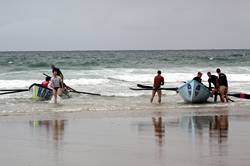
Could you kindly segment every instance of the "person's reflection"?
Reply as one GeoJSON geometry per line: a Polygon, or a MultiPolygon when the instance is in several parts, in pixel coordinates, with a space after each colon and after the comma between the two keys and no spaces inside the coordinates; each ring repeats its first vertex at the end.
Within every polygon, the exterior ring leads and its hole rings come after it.
{"type": "Polygon", "coordinates": [[[53,131],[53,136],[54,140],[62,140],[64,132],[64,122],[66,121],[62,120],[54,120],[53,122],[52,120],[52,125],[53,129],[54,133],[53,131]]]}
{"type": "Polygon", "coordinates": [[[212,121],[210,121],[209,130],[210,128],[210,137],[218,137],[218,142],[220,143],[225,140],[227,140],[228,134],[229,121],[228,120],[228,115],[218,115],[214,116],[214,117],[212,121]]]}
{"type": "Polygon", "coordinates": [[[34,127],[44,127],[46,129],[47,133],[47,135],[50,135],[50,131],[52,131],[53,136],[53,140],[57,141],[62,140],[64,134],[65,120],[37,120],[35,121],[31,121],[30,124],[34,127]]]}
{"type": "Polygon", "coordinates": [[[155,135],[157,138],[157,140],[160,146],[161,145],[164,143],[164,139],[163,139],[165,135],[165,124],[162,120],[162,117],[152,117],[153,124],[154,126],[155,135]]]}

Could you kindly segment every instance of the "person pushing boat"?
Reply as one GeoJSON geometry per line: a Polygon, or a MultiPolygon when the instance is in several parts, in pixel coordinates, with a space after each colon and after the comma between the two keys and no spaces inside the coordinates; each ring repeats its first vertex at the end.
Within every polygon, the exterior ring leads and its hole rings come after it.
{"type": "Polygon", "coordinates": [[[158,69],[157,74],[154,78],[154,81],[152,95],[151,100],[150,100],[152,104],[155,95],[157,91],[158,97],[158,103],[161,103],[161,97],[162,93],[160,87],[161,89],[161,85],[164,85],[164,78],[165,77],[161,76],[161,71],[159,70],[158,69]]]}
{"type": "Polygon", "coordinates": [[[216,75],[212,75],[211,72],[207,72],[208,79],[209,87],[208,87],[211,92],[212,90],[212,92],[214,95],[214,102],[218,101],[217,100],[218,92],[218,85],[219,87],[218,82],[218,77],[216,75]],[[215,87],[212,87],[212,83],[213,85],[215,87]]]}
{"type": "Polygon", "coordinates": [[[202,78],[202,73],[200,72],[198,72],[196,77],[193,78],[193,80],[195,80],[199,82],[200,84],[202,81],[201,76],[202,78]]]}

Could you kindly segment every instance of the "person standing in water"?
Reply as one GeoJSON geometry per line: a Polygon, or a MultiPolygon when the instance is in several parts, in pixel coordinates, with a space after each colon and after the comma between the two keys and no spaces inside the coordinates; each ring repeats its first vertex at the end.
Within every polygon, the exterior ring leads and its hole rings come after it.
{"type": "Polygon", "coordinates": [[[67,87],[64,83],[64,76],[59,68],[55,67],[55,65],[53,64],[51,64],[52,74],[53,74],[55,70],[57,72],[57,76],[59,76],[60,77],[62,81],[62,85],[64,86],[60,87],[63,89],[61,90],[65,90],[65,87],[67,87]]]}
{"type": "Polygon", "coordinates": [[[217,68],[216,71],[218,75],[219,92],[220,94],[221,102],[225,102],[225,98],[228,103],[228,94],[227,96],[228,90],[228,83],[226,75],[223,73],[222,74],[220,68],[217,68]]]}
{"type": "Polygon", "coordinates": [[[63,87],[63,83],[61,78],[57,76],[59,75],[58,74],[56,70],[54,70],[53,73],[53,75],[51,79],[51,83],[50,85],[52,88],[53,89],[54,103],[57,103],[57,95],[59,95],[59,97],[62,93],[61,88],[63,87]]]}
{"type": "Polygon", "coordinates": [[[165,77],[161,76],[161,71],[159,70],[158,69],[157,74],[154,78],[154,81],[152,95],[151,100],[150,100],[152,104],[155,95],[157,91],[158,97],[158,102],[161,103],[161,97],[162,93],[160,87],[161,89],[161,85],[164,85],[164,78],[165,77]]]}

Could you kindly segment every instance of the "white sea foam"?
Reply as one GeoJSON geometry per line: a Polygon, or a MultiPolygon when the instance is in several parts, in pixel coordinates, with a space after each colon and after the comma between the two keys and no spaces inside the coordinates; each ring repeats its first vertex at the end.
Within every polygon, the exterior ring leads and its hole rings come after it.
{"type": "MultiPolygon", "coordinates": [[[[122,86],[126,86],[126,85],[130,86],[134,84],[135,85],[138,83],[143,83],[152,84],[153,82],[154,74],[148,74],[146,73],[144,74],[128,73],[124,73],[120,75],[112,75],[109,77],[105,77],[102,75],[96,75],[91,77],[93,78],[81,78],[65,79],[65,83],[70,86],[93,86],[104,87],[108,84],[111,89],[112,87],[113,86],[120,86],[122,82],[122,86]],[[103,78],[98,78],[98,77],[102,77],[103,78]]],[[[0,89],[21,88],[27,88],[34,83],[40,83],[44,80],[32,80],[34,79],[27,80],[15,79],[11,80],[9,79],[7,80],[0,80],[0,89]]],[[[191,79],[196,76],[195,74],[191,73],[166,73],[168,74],[163,73],[164,78],[166,83],[176,83],[176,85],[181,84],[186,81],[191,79]]],[[[228,81],[231,82],[250,82],[250,74],[227,74],[228,81]]],[[[203,81],[206,82],[208,78],[205,72],[202,77],[203,81]]]]}

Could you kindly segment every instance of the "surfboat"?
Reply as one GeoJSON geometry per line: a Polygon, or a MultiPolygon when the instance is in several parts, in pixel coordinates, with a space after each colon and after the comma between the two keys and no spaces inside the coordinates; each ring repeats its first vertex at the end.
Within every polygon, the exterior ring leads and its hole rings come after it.
{"type": "Polygon", "coordinates": [[[206,86],[202,84],[195,80],[191,80],[183,85],[177,89],[177,91],[184,100],[185,102],[190,103],[202,103],[206,102],[209,97],[213,95],[212,94],[206,86]]]}
{"type": "MultiPolygon", "coordinates": [[[[53,93],[52,89],[50,89],[46,87],[44,87],[40,84],[35,83],[33,84],[29,87],[29,91],[31,92],[32,96],[33,99],[40,100],[50,100],[52,98],[53,94],[53,93]]],[[[62,96],[64,98],[69,98],[68,92],[64,92],[62,96]]]]}

